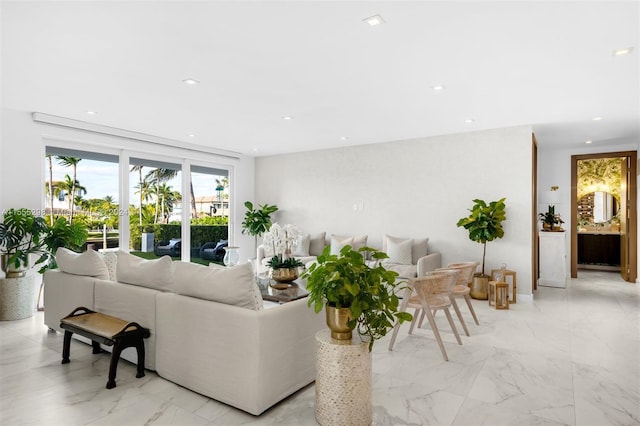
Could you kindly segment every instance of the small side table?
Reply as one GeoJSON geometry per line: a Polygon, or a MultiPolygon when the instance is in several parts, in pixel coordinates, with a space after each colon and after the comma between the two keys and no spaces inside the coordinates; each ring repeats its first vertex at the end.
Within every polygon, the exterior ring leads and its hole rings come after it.
{"type": "Polygon", "coordinates": [[[517,291],[516,272],[512,270],[502,269],[491,269],[491,280],[496,281],[500,281],[505,282],[509,285],[509,289],[510,303],[516,304],[517,291]],[[498,279],[498,275],[503,275],[504,272],[504,276],[500,279],[498,279]],[[511,276],[510,280],[506,278],[511,276]]]}
{"type": "Polygon", "coordinates": [[[367,426],[372,423],[372,359],[367,342],[362,342],[356,332],[351,341],[340,341],[332,339],[329,329],[319,331],[316,335],[317,349],[316,405],[315,416],[319,424],[323,426],[335,425],[340,426],[347,425],[354,426],[358,425],[367,426]]]}

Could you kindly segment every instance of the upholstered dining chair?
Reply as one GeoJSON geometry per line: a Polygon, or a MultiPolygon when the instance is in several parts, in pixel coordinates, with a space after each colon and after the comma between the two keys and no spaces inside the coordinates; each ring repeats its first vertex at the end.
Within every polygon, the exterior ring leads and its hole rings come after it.
{"type": "Polygon", "coordinates": [[[456,263],[449,263],[445,269],[459,269],[460,273],[458,277],[458,281],[453,290],[453,295],[456,297],[460,297],[464,298],[476,324],[479,325],[478,319],[471,302],[469,283],[470,285],[479,262],[458,262],[456,263]]]}
{"type": "MultiPolygon", "coordinates": [[[[463,344],[454,323],[449,308],[451,305],[451,293],[456,283],[456,278],[458,274],[454,271],[449,271],[410,279],[399,309],[401,311],[405,311],[409,309],[415,309],[412,321],[409,330],[409,334],[412,334],[415,325],[420,314],[424,312],[430,324],[433,333],[437,341],[445,361],[449,360],[438,328],[433,313],[443,309],[458,343],[463,344]]],[[[397,322],[394,327],[388,349],[392,350],[401,324],[397,322]]]]}

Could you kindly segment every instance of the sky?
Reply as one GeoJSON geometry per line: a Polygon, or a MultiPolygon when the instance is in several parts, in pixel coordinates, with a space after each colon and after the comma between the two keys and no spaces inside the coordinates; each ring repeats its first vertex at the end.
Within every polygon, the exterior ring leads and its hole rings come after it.
{"type": "MultiPolygon", "coordinates": [[[[103,198],[108,195],[111,195],[117,204],[118,198],[118,164],[107,162],[83,159],[78,163],[77,170],[77,179],[82,186],[86,188],[87,192],[83,197],[85,199],[103,198]]],[[[217,194],[215,190],[216,184],[215,179],[221,177],[194,173],[192,176],[195,196],[198,197],[207,195],[214,196],[217,194]]],[[[53,166],[53,181],[60,181],[64,180],[66,174],[72,175],[72,168],[59,165],[54,157],[53,166]]],[[[177,177],[167,183],[177,191],[181,191],[181,172],[177,177]]],[[[138,174],[135,172],[130,175],[130,181],[131,187],[137,186],[138,180],[138,174]]],[[[133,193],[130,197],[130,202],[136,206],[138,203],[138,199],[133,193]]],[[[45,161],[45,178],[48,182],[49,175],[48,166],[45,161]]],[[[143,169],[143,176],[152,168],[148,168],[148,170],[143,169]]]]}

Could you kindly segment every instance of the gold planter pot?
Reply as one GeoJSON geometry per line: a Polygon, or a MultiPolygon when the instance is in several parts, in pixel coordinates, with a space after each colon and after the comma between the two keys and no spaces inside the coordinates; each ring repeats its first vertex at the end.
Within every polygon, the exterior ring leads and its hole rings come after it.
{"type": "Polygon", "coordinates": [[[273,269],[272,272],[271,277],[274,281],[278,282],[285,283],[291,282],[295,280],[299,277],[298,268],[297,267],[293,268],[285,268],[273,269]]]}
{"type": "Polygon", "coordinates": [[[470,288],[470,296],[475,299],[484,300],[488,300],[488,283],[490,277],[486,276],[474,276],[470,288]]]}
{"type": "Polygon", "coordinates": [[[0,256],[0,267],[5,274],[6,278],[18,278],[25,277],[29,266],[22,266],[17,269],[13,265],[8,265],[8,261],[9,255],[8,253],[2,253],[0,256]]]}
{"type": "Polygon", "coordinates": [[[326,305],[325,309],[326,313],[326,321],[327,325],[331,331],[331,338],[338,340],[352,340],[352,332],[353,328],[348,326],[348,322],[350,318],[350,308],[338,308],[326,305]]]}

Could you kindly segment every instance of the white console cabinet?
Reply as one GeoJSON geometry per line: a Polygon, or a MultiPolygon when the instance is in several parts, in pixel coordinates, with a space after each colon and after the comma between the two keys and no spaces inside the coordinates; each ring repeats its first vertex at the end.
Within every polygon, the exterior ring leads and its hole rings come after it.
{"type": "Polygon", "coordinates": [[[542,286],[557,287],[565,288],[567,279],[566,268],[566,245],[565,240],[566,236],[566,232],[539,232],[539,277],[538,284],[542,286]]]}

